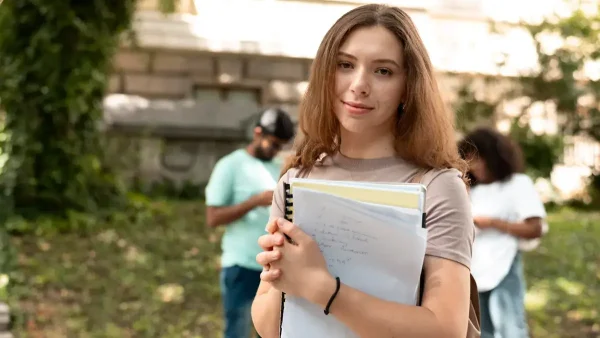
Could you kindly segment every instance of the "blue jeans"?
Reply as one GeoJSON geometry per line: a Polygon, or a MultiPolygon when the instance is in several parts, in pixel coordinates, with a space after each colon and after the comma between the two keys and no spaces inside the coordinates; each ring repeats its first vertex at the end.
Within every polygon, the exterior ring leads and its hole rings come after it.
{"type": "Polygon", "coordinates": [[[517,253],[508,274],[498,286],[492,290],[480,293],[481,324],[482,332],[481,338],[528,338],[529,336],[524,303],[525,299],[525,282],[521,254],[517,253]]]}
{"type": "Polygon", "coordinates": [[[254,298],[260,282],[260,275],[261,271],[253,270],[237,266],[222,268],[220,275],[220,283],[225,323],[225,327],[224,338],[248,338],[253,331],[251,324],[251,305],[254,298]]]}

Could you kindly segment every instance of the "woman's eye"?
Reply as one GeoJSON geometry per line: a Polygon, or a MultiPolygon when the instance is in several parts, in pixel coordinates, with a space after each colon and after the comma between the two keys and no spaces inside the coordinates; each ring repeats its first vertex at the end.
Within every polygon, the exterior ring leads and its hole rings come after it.
{"type": "Polygon", "coordinates": [[[352,64],[348,62],[345,62],[341,61],[343,62],[338,62],[338,67],[344,69],[348,69],[352,68],[352,64]]]}
{"type": "Polygon", "coordinates": [[[392,75],[392,74],[391,70],[383,68],[379,69],[376,72],[379,74],[386,76],[392,75]]]}

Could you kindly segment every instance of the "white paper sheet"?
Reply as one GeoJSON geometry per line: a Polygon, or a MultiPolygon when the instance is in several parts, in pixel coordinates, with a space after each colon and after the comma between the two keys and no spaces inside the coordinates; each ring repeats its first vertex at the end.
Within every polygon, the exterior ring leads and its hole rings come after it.
{"type": "MultiPolygon", "coordinates": [[[[421,227],[422,214],[418,212],[407,212],[406,209],[359,202],[303,188],[294,188],[293,194],[294,204],[294,222],[317,241],[327,261],[329,270],[335,276],[339,276],[342,282],[351,287],[385,300],[414,305],[416,301],[420,275],[426,248],[427,230],[421,227]]],[[[289,338],[322,337],[341,338],[358,337],[332,315],[325,316],[322,309],[300,298],[286,296],[281,337],[289,338]]]]}

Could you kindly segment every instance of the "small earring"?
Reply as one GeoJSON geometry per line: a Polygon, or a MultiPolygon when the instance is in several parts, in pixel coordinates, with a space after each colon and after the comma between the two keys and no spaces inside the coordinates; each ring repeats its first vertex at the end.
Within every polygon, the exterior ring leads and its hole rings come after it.
{"type": "Polygon", "coordinates": [[[402,114],[404,111],[404,104],[402,103],[400,103],[399,108],[398,106],[397,113],[398,115],[402,115],[402,114]]]}

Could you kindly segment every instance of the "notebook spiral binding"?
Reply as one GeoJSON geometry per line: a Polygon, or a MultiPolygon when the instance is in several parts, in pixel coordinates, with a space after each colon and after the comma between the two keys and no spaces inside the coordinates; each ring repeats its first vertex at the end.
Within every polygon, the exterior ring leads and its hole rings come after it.
{"type": "MultiPolygon", "coordinates": [[[[291,184],[283,182],[284,201],[284,205],[285,211],[284,215],[285,219],[291,222],[293,221],[293,196],[291,192],[291,184]]],[[[285,293],[282,292],[280,311],[280,320],[279,333],[281,338],[282,330],[283,317],[285,302],[285,293]]]]}
{"type": "MultiPolygon", "coordinates": [[[[293,195],[291,191],[291,184],[283,182],[284,204],[284,218],[289,221],[293,223],[293,195]]],[[[280,311],[280,316],[279,333],[281,338],[282,332],[283,316],[284,312],[285,300],[285,293],[282,292],[280,311]]],[[[420,306],[422,302],[423,295],[424,289],[424,270],[422,270],[420,280],[419,286],[419,290],[418,305],[420,306]]],[[[422,221],[422,227],[425,228],[426,226],[426,214],[424,211],[422,221]]]]}

